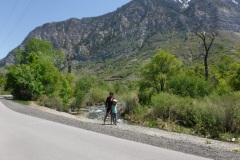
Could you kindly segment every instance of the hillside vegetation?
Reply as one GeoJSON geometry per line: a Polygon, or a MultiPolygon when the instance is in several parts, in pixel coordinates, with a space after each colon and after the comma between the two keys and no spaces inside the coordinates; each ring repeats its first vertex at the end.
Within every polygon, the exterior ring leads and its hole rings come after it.
{"type": "MultiPolygon", "coordinates": [[[[170,52],[186,66],[193,66],[197,64],[203,65],[203,60],[204,49],[201,40],[193,33],[184,34],[182,33],[175,33],[173,34],[163,34],[155,35],[146,40],[142,48],[136,49],[119,55],[113,58],[92,60],[82,61],[73,61],[72,66],[73,70],[73,74],[80,75],[88,75],[95,76],[106,81],[113,81],[117,79],[128,80],[133,80],[139,77],[139,68],[142,64],[151,59],[154,54],[160,49],[166,50],[170,52]]],[[[216,38],[210,52],[210,67],[216,63],[222,55],[228,55],[234,59],[235,61],[240,62],[239,47],[240,49],[240,34],[232,32],[226,31],[218,31],[216,38]]],[[[132,43],[130,42],[125,44],[125,47],[129,46],[130,47],[132,43]]],[[[116,45],[111,49],[119,50],[116,45]]]]}

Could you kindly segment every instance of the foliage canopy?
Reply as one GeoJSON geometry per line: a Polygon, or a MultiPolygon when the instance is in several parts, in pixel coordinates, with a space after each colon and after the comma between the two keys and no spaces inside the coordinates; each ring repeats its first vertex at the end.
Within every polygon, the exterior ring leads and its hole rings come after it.
{"type": "Polygon", "coordinates": [[[39,40],[34,38],[29,40],[26,46],[25,50],[17,50],[16,55],[17,61],[17,65],[13,65],[9,70],[6,76],[7,77],[6,88],[11,90],[12,94],[13,94],[14,98],[24,100],[32,100],[36,99],[42,95],[54,96],[58,96],[62,98],[65,103],[73,92],[70,86],[71,86],[67,78],[62,74],[58,70],[55,66],[56,64],[58,67],[59,63],[65,58],[58,58],[63,56],[60,51],[54,50],[52,46],[49,42],[39,40]]]}
{"type": "Polygon", "coordinates": [[[160,50],[150,61],[145,63],[142,68],[141,70],[141,74],[143,78],[143,80],[145,84],[147,83],[149,88],[150,87],[151,87],[155,89],[158,94],[160,91],[164,91],[166,83],[166,81],[178,71],[181,65],[180,61],[167,51],[160,50]]]}

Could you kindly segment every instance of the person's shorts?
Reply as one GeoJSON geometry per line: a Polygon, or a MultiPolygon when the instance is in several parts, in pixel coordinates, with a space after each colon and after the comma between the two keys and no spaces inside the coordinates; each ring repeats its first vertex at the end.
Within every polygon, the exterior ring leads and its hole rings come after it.
{"type": "Polygon", "coordinates": [[[111,107],[107,107],[106,110],[107,114],[108,113],[111,111],[111,107]]]}
{"type": "Polygon", "coordinates": [[[112,116],[116,118],[117,118],[117,113],[112,113],[112,116]]]}

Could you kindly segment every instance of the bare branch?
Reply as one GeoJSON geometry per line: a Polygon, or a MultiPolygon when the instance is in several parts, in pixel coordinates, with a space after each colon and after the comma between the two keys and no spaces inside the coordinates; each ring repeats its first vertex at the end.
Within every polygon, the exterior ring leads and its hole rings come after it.
{"type": "Polygon", "coordinates": [[[200,26],[196,27],[195,34],[197,36],[201,39],[205,50],[204,59],[205,73],[205,77],[207,81],[208,79],[208,60],[209,52],[212,46],[215,39],[216,34],[215,32],[215,28],[213,26],[209,25],[207,31],[204,31],[200,26]]]}

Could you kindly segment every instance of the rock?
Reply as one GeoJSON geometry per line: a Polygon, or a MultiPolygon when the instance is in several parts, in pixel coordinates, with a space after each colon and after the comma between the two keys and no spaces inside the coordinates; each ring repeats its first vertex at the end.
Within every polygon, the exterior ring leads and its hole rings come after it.
{"type": "MultiPolygon", "coordinates": [[[[153,49],[160,47],[161,42],[167,41],[168,38],[163,39],[160,35],[176,33],[183,35],[189,32],[193,32],[197,23],[204,27],[210,24],[214,24],[217,29],[236,32],[240,32],[240,0],[177,0],[133,0],[115,11],[98,17],[78,19],[72,18],[65,21],[44,24],[30,32],[23,42],[17,48],[23,48],[29,38],[35,37],[46,40],[51,42],[56,49],[63,50],[66,55],[73,61],[81,62],[88,60],[108,59],[122,55],[130,55],[133,53],[139,53],[147,44],[149,49],[153,49]],[[150,42],[147,41],[153,37],[156,37],[150,42]]],[[[11,51],[7,57],[0,61],[0,67],[5,65],[14,63],[15,59],[11,51]]]]}

